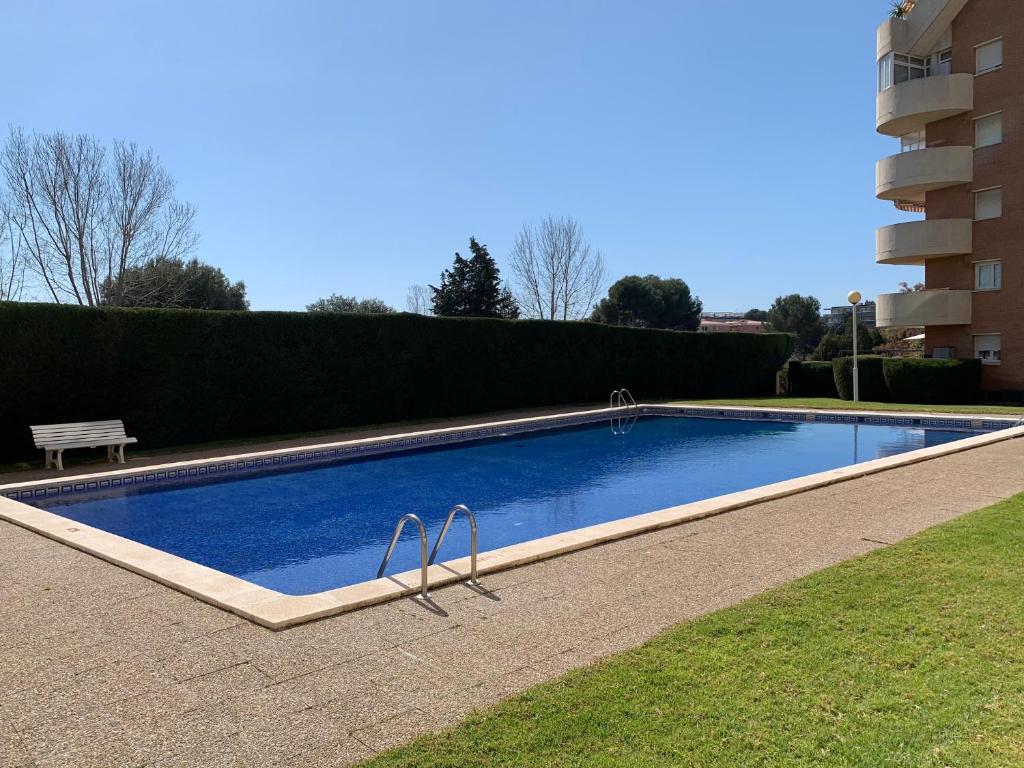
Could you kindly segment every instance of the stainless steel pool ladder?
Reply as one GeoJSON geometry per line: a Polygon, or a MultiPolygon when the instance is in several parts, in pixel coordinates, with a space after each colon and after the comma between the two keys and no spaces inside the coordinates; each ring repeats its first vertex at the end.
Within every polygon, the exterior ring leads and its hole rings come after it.
{"type": "Polygon", "coordinates": [[[470,582],[474,585],[479,584],[477,566],[477,526],[474,514],[464,504],[457,504],[450,509],[444,525],[428,559],[427,550],[427,535],[425,526],[420,518],[414,514],[406,514],[398,521],[390,543],[377,573],[377,578],[381,578],[395,549],[402,531],[407,522],[414,522],[419,530],[421,562],[421,579],[420,594],[423,599],[428,598],[428,566],[433,563],[444,539],[456,514],[463,512],[470,522],[471,556],[471,575],[470,582]]]}
{"type": "Polygon", "coordinates": [[[429,557],[428,564],[433,564],[446,535],[456,514],[460,512],[465,514],[469,522],[470,527],[471,551],[470,555],[471,567],[471,573],[470,584],[479,585],[477,567],[477,526],[474,514],[464,504],[459,504],[452,507],[449,511],[447,517],[429,557]]]}
{"type": "Polygon", "coordinates": [[[624,419],[620,415],[619,417],[610,419],[610,427],[613,435],[625,435],[631,430],[637,419],[639,410],[636,402],[628,389],[623,388],[612,392],[609,398],[609,408],[613,408],[618,407],[625,408],[628,414],[631,407],[633,413],[624,419]]]}
{"type": "Polygon", "coordinates": [[[421,581],[420,594],[423,599],[428,598],[428,569],[427,546],[427,535],[425,526],[419,517],[412,513],[404,515],[398,522],[391,541],[377,573],[377,578],[381,578],[384,574],[385,569],[394,551],[405,524],[410,521],[414,522],[419,530],[421,557],[421,581]]]}
{"type": "Polygon", "coordinates": [[[614,390],[610,395],[609,400],[609,408],[620,407],[632,407],[634,410],[638,410],[638,405],[628,389],[623,388],[618,390],[614,390]]]}

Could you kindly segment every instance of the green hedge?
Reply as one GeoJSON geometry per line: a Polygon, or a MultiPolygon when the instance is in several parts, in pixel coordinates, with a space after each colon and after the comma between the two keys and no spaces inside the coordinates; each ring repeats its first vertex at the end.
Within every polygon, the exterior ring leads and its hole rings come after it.
{"type": "MultiPolygon", "coordinates": [[[[861,356],[859,360],[860,399],[864,401],[935,404],[971,404],[980,401],[981,363],[977,359],[943,360],[919,358],[884,358],[876,356],[861,356]]],[[[852,400],[852,356],[833,360],[834,383],[841,399],[852,400]]]]}
{"type": "Polygon", "coordinates": [[[716,334],[650,330],[567,322],[434,318],[412,315],[337,315],[324,313],[210,312],[188,310],[92,309],[45,304],[0,303],[0,463],[36,457],[28,428],[30,424],[122,418],[143,449],[227,439],[305,432],[358,425],[473,414],[512,408],[606,401],[610,390],[626,386],[640,399],[730,397],[773,394],[775,375],[793,350],[790,334],[716,334]]]}
{"type": "Polygon", "coordinates": [[[788,364],[789,380],[789,395],[796,397],[823,397],[834,398],[838,396],[831,362],[801,361],[792,361],[788,364]]]}
{"type": "Polygon", "coordinates": [[[892,400],[896,402],[931,404],[973,404],[979,402],[981,395],[980,389],[982,366],[980,360],[968,359],[949,360],[916,358],[884,359],[883,366],[884,378],[892,400]]]}
{"type": "MultiPolygon", "coordinates": [[[[883,357],[866,355],[858,356],[859,384],[859,399],[863,401],[880,402],[887,402],[891,400],[890,395],[883,372],[883,357]]],[[[852,375],[853,357],[840,357],[832,361],[834,384],[839,397],[845,400],[853,400],[853,380],[852,375]]]]}

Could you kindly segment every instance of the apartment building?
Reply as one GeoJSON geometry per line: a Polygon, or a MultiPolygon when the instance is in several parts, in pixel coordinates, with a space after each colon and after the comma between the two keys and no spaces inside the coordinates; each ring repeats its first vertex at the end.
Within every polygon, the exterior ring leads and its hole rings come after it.
{"type": "Polygon", "coordinates": [[[1024,392],[1024,83],[1024,0],[905,0],[902,18],[889,18],[877,31],[878,71],[876,130],[898,141],[897,152],[876,164],[876,196],[901,210],[922,214],[922,219],[881,227],[876,234],[876,262],[883,264],[925,266],[925,290],[877,296],[878,327],[925,327],[925,352],[936,357],[977,357],[983,361],[983,387],[990,391],[1024,392]]]}
{"type": "MultiPolygon", "coordinates": [[[[848,304],[830,307],[822,316],[827,329],[836,331],[849,333],[852,328],[851,320],[854,307],[848,304]]],[[[872,329],[876,327],[876,303],[868,301],[858,307],[857,318],[859,324],[872,329]]]]}

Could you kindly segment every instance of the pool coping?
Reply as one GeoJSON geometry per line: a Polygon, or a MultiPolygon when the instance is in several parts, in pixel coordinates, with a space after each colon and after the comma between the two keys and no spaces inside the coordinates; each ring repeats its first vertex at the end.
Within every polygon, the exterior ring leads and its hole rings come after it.
{"type": "MultiPolygon", "coordinates": [[[[829,410],[640,404],[639,414],[688,415],[694,417],[892,425],[982,430],[984,423],[1001,425],[996,431],[934,446],[582,528],[480,553],[477,565],[481,576],[616,540],[712,516],[835,483],[1024,436],[1024,428],[1012,417],[829,410]]],[[[0,518],[100,558],[274,630],[418,593],[420,569],[308,595],[290,596],[117,535],[69,519],[15,500],[56,486],[52,479],[0,485],[0,518]]],[[[336,460],[338,455],[366,455],[455,442],[627,415],[628,409],[613,408],[484,423],[324,444],[178,462],[143,468],[144,475],[166,474],[206,466],[240,462],[242,471],[259,465],[254,461],[301,454],[311,456],[310,460],[336,460]],[[330,454],[338,449],[354,449],[350,454],[330,454]]],[[[428,583],[431,589],[469,579],[469,556],[429,566],[428,583]]],[[[139,474],[139,468],[63,478],[56,485],[72,488],[68,493],[99,488],[101,482],[139,474]]]]}

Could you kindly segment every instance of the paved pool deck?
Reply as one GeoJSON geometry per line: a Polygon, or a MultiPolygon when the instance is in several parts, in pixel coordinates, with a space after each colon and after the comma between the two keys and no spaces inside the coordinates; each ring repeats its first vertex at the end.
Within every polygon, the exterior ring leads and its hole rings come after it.
{"type": "Polygon", "coordinates": [[[408,599],[274,632],[12,524],[0,523],[0,768],[23,766],[340,766],[354,763],[424,732],[450,726],[470,712],[599,658],[639,644],[676,623],[713,611],[827,566],[895,542],[918,531],[1024,490],[1024,440],[1016,439],[845,482],[488,576],[482,593],[461,585],[436,590],[432,607],[408,599]]]}

